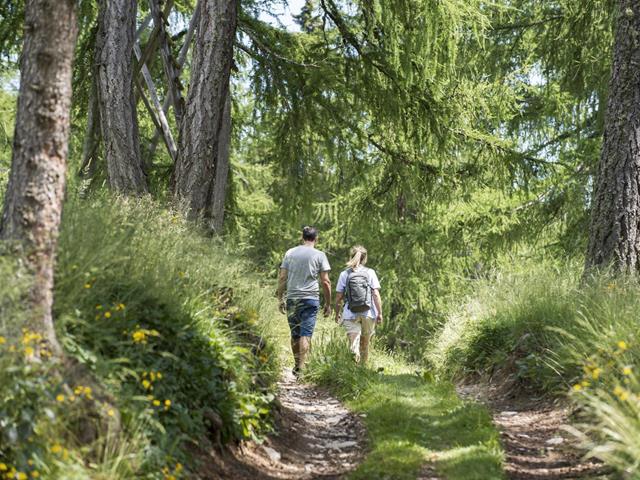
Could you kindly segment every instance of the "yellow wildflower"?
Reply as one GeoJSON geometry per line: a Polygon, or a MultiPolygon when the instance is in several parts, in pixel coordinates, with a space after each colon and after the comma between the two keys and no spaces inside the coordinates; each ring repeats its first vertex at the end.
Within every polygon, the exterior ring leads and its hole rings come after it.
{"type": "Polygon", "coordinates": [[[17,472],[16,475],[16,479],[19,480],[27,480],[28,477],[26,473],[22,472],[17,472]]]}
{"type": "Polygon", "coordinates": [[[109,319],[112,315],[110,311],[106,311],[104,314],[104,317],[108,319],[108,317],[109,319]]]}
{"type": "Polygon", "coordinates": [[[69,456],[69,452],[67,448],[63,449],[62,456],[64,460],[68,460],[69,456]]]}
{"type": "Polygon", "coordinates": [[[154,372],[150,372],[150,377],[151,381],[155,381],[156,377],[156,374],[154,372]]]}
{"type": "Polygon", "coordinates": [[[50,449],[52,453],[57,454],[61,452],[62,450],[62,449],[61,445],[57,444],[54,444],[50,449]]]}
{"type": "Polygon", "coordinates": [[[8,469],[7,465],[4,463],[0,463],[0,471],[7,471],[8,469]]]}
{"type": "Polygon", "coordinates": [[[29,357],[33,355],[34,354],[34,350],[32,347],[28,346],[24,348],[24,351],[25,355],[29,357]]]}
{"type": "Polygon", "coordinates": [[[623,375],[629,376],[632,372],[632,367],[628,366],[625,366],[622,371],[623,375]]]}
{"type": "Polygon", "coordinates": [[[583,388],[582,387],[580,384],[576,384],[573,386],[573,390],[575,391],[579,391],[583,388]]]}
{"type": "Polygon", "coordinates": [[[166,399],[164,403],[164,406],[165,410],[168,410],[170,407],[172,403],[171,400],[167,399],[166,399]]]}
{"type": "Polygon", "coordinates": [[[619,397],[620,400],[624,401],[628,399],[629,397],[629,392],[623,388],[619,386],[616,386],[614,390],[614,394],[619,397]]]}
{"type": "Polygon", "coordinates": [[[31,472],[31,477],[34,478],[39,478],[40,476],[39,472],[37,470],[33,470],[35,471],[31,472]]]}
{"type": "Polygon", "coordinates": [[[602,369],[600,368],[595,368],[592,372],[591,374],[593,379],[597,381],[599,377],[602,372],[602,369]]]}
{"type": "Polygon", "coordinates": [[[92,285],[89,283],[85,283],[84,286],[85,289],[90,289],[92,285]]]}
{"type": "Polygon", "coordinates": [[[107,411],[107,415],[111,417],[114,417],[115,415],[115,411],[112,409],[110,409],[107,411]]]}
{"type": "Polygon", "coordinates": [[[181,463],[177,463],[175,468],[176,472],[180,472],[183,468],[183,467],[181,463]]]}
{"type": "Polygon", "coordinates": [[[160,400],[156,399],[154,399],[153,402],[152,402],[154,406],[160,406],[161,403],[160,400]]]}
{"type": "Polygon", "coordinates": [[[618,348],[623,351],[627,350],[628,346],[626,342],[623,340],[622,340],[617,343],[618,348]]]}
{"type": "Polygon", "coordinates": [[[5,344],[6,342],[6,338],[2,336],[0,336],[0,345],[5,344]]]}
{"type": "Polygon", "coordinates": [[[162,375],[161,372],[157,372],[156,375],[158,379],[162,379],[162,375]]]}
{"type": "Polygon", "coordinates": [[[147,334],[142,330],[137,330],[132,333],[132,338],[135,344],[136,343],[146,343],[147,339],[147,334]]]}
{"type": "Polygon", "coordinates": [[[66,397],[62,394],[58,394],[56,397],[56,401],[60,403],[64,402],[65,398],[66,397]]]}
{"type": "Polygon", "coordinates": [[[581,382],[581,386],[586,388],[590,386],[590,382],[585,380],[584,380],[581,382]]]}
{"type": "Polygon", "coordinates": [[[34,465],[34,461],[31,459],[30,458],[27,462],[27,463],[29,466],[33,466],[34,465]]]}
{"type": "Polygon", "coordinates": [[[142,382],[143,387],[146,389],[151,389],[152,386],[150,381],[145,379],[142,382]]]}

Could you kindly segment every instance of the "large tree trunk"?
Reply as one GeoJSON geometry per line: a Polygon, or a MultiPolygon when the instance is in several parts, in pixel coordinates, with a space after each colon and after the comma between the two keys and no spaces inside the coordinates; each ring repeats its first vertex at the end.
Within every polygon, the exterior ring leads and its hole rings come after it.
{"type": "Polygon", "coordinates": [[[214,232],[221,233],[223,227],[225,210],[224,209],[227,190],[228,173],[230,164],[231,118],[231,97],[228,93],[225,103],[222,128],[218,148],[218,155],[215,178],[214,182],[213,197],[211,201],[211,225],[214,232]]]}
{"type": "Polygon", "coordinates": [[[211,225],[213,213],[212,207],[216,173],[220,151],[221,140],[224,136],[224,118],[225,104],[229,91],[229,82],[237,20],[237,0],[203,0],[196,34],[191,71],[191,79],[183,121],[180,127],[179,150],[172,181],[175,197],[187,207],[191,218],[202,217],[211,225]]]}
{"type": "Polygon", "coordinates": [[[610,90],[605,121],[604,141],[594,193],[588,250],[586,261],[587,269],[595,267],[610,267],[619,272],[637,272],[640,267],[640,106],[640,4],[635,0],[619,0],[619,11],[610,90]]]}
{"type": "Polygon", "coordinates": [[[91,88],[87,112],[87,123],[82,154],[81,165],[78,173],[81,178],[88,179],[92,179],[97,167],[97,157],[100,141],[100,116],[95,69],[91,83],[91,88]]]}
{"type": "Polygon", "coordinates": [[[112,189],[128,194],[140,194],[148,191],[147,181],[140,152],[138,127],[133,86],[133,49],[135,41],[137,0],[99,0],[98,32],[96,44],[96,64],[98,75],[98,91],[100,110],[100,121],[109,182],[112,189]]]}
{"type": "Polygon", "coordinates": [[[0,238],[19,242],[24,246],[27,262],[34,275],[34,283],[30,292],[33,311],[30,327],[41,332],[54,353],[59,354],[61,350],[55,334],[52,317],[53,289],[53,271],[64,192],[70,119],[72,63],[77,32],[75,0],[27,0],[25,10],[24,47],[21,60],[21,74],[11,172],[3,209],[0,238]]]}

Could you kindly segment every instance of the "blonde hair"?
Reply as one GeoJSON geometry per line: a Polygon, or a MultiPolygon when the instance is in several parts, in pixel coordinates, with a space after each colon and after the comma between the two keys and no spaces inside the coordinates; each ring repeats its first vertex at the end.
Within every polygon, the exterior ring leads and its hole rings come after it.
{"type": "Polygon", "coordinates": [[[348,267],[355,270],[357,268],[362,265],[365,265],[367,261],[367,249],[360,245],[355,245],[357,246],[352,247],[350,251],[351,258],[347,264],[348,267]]]}

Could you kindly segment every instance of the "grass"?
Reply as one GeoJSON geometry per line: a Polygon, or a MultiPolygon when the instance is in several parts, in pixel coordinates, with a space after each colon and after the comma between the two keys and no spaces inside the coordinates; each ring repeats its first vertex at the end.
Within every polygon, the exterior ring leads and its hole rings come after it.
{"type": "Polygon", "coordinates": [[[222,441],[256,438],[268,429],[270,408],[280,364],[272,337],[274,318],[279,317],[272,294],[237,253],[202,235],[193,225],[148,199],[124,200],[105,195],[83,201],[70,199],[65,206],[57,264],[54,313],[57,332],[72,367],[50,360],[40,363],[28,361],[39,338],[25,327],[24,313],[19,309],[26,285],[20,269],[10,256],[0,257],[0,273],[17,281],[0,284],[0,478],[37,473],[45,478],[67,478],[150,479],[197,478],[198,466],[192,451],[222,441]]]}
{"type": "Polygon", "coordinates": [[[430,465],[441,477],[453,480],[481,479],[485,480],[502,478],[502,456],[498,434],[493,425],[488,411],[482,406],[461,400],[449,382],[434,382],[429,372],[416,371],[416,367],[403,361],[400,357],[374,350],[370,368],[363,368],[354,364],[348,352],[343,333],[337,328],[327,325],[318,333],[311,361],[305,378],[330,388],[355,412],[365,415],[363,420],[368,430],[370,451],[364,461],[350,477],[354,479],[414,479],[424,465],[430,465]]]}
{"type": "Polygon", "coordinates": [[[465,299],[449,318],[426,351],[426,359],[439,377],[456,379],[480,374],[509,381],[520,388],[553,397],[565,397],[579,407],[574,433],[579,437],[590,454],[632,477],[640,475],[640,424],[638,420],[638,405],[640,401],[640,385],[637,379],[640,369],[640,323],[636,320],[640,306],[640,285],[637,278],[600,274],[582,280],[582,262],[559,266],[542,265],[522,267],[518,272],[502,273],[476,283],[473,295],[465,299]]]}

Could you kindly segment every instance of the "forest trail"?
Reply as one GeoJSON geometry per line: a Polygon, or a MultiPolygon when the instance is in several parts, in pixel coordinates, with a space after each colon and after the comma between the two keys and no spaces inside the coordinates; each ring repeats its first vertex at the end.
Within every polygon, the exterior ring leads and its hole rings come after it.
{"type": "Polygon", "coordinates": [[[302,383],[295,379],[290,369],[286,369],[278,385],[278,407],[276,413],[276,432],[268,437],[262,445],[247,443],[233,449],[222,457],[215,456],[215,476],[210,478],[264,480],[275,479],[336,479],[355,469],[365,454],[366,432],[359,417],[345,408],[342,403],[318,387],[302,383]]]}
{"type": "Polygon", "coordinates": [[[561,406],[553,405],[528,398],[522,398],[500,392],[493,386],[473,384],[458,387],[458,392],[462,397],[486,404],[491,410],[494,423],[500,432],[502,446],[505,452],[505,462],[504,467],[507,478],[514,480],[546,480],[603,478],[611,471],[600,463],[585,459],[577,446],[573,443],[570,435],[565,429],[569,424],[569,408],[561,406]]]}

